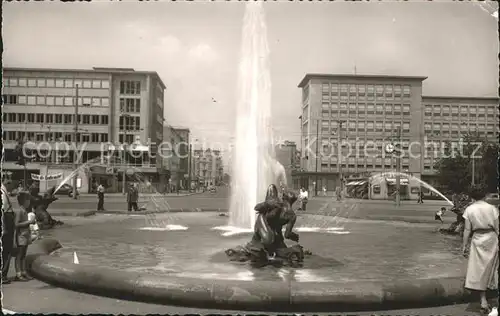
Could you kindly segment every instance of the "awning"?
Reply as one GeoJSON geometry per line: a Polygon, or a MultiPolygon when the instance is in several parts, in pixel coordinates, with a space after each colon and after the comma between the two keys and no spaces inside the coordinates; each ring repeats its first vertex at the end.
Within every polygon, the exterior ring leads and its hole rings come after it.
{"type": "MultiPolygon", "coordinates": [[[[386,180],[387,184],[394,185],[396,185],[396,179],[392,178],[386,178],[386,180]]],[[[408,185],[409,183],[408,179],[406,178],[400,178],[400,184],[403,185],[408,185]]]]}
{"type": "Polygon", "coordinates": [[[366,183],[366,181],[352,181],[354,182],[350,182],[345,185],[347,186],[357,186],[362,185],[366,183]]]}

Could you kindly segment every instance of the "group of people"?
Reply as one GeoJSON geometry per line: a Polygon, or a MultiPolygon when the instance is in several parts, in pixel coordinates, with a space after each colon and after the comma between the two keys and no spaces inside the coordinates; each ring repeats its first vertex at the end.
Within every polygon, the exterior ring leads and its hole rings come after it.
{"type": "Polygon", "coordinates": [[[39,237],[39,231],[30,193],[22,191],[17,194],[18,207],[14,207],[8,193],[6,186],[7,182],[6,179],[2,178],[2,185],[1,187],[2,199],[2,284],[8,284],[14,281],[27,281],[33,278],[27,273],[26,260],[27,250],[29,245],[39,237]],[[12,257],[15,257],[15,267],[16,275],[11,281],[8,277],[8,274],[12,257]]]}
{"type": "MultiPolygon", "coordinates": [[[[134,211],[138,211],[140,210],[138,206],[139,194],[138,184],[133,182],[128,184],[127,192],[126,196],[127,202],[127,208],[129,212],[134,211]]],[[[98,202],[97,207],[97,211],[105,211],[104,206],[104,202],[105,188],[103,184],[99,184],[96,190],[97,192],[98,202]]]]}
{"type": "MultiPolygon", "coordinates": [[[[464,194],[454,195],[453,200],[454,205],[451,209],[457,216],[457,220],[447,229],[442,231],[459,233],[462,237],[462,252],[468,259],[465,288],[478,293],[480,300],[481,311],[483,314],[498,315],[498,300],[493,308],[488,303],[486,294],[487,290],[498,290],[499,250],[499,211],[497,207],[484,201],[486,195],[484,191],[478,188],[472,188],[468,195],[464,194]]],[[[443,207],[436,213],[435,218],[443,223],[443,216],[447,209],[443,207]]]]}

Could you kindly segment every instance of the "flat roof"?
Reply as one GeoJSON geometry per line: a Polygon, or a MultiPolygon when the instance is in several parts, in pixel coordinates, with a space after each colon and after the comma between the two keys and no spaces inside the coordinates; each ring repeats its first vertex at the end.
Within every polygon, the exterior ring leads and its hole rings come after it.
{"type": "Polygon", "coordinates": [[[355,78],[378,79],[393,79],[414,80],[423,81],[429,77],[423,76],[409,76],[387,75],[381,75],[359,74],[331,74],[311,73],[307,73],[304,77],[299,83],[298,87],[301,88],[305,86],[309,80],[314,79],[325,79],[348,78],[355,78]]]}
{"type": "Polygon", "coordinates": [[[497,97],[480,97],[460,96],[424,96],[423,94],[422,98],[423,100],[426,99],[445,100],[443,99],[454,100],[475,100],[494,101],[499,101],[500,99],[497,97]]]}
{"type": "Polygon", "coordinates": [[[156,76],[163,88],[166,89],[166,86],[159,75],[156,71],[137,71],[132,68],[123,68],[101,67],[94,67],[91,69],[54,68],[42,68],[20,67],[4,67],[2,71],[17,71],[50,72],[72,72],[95,73],[100,73],[119,74],[121,73],[132,74],[151,75],[156,76]]]}

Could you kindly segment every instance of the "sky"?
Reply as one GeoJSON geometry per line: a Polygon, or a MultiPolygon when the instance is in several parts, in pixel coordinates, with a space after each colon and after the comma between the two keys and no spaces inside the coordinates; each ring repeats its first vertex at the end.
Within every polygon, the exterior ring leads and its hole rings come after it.
{"type": "MultiPolygon", "coordinates": [[[[121,67],[158,72],[167,87],[165,98],[165,119],[170,125],[190,127],[194,139],[226,143],[233,139],[236,117],[238,66],[240,58],[243,18],[246,4],[235,2],[120,2],[99,1],[91,3],[34,2],[3,2],[4,65],[8,67],[70,68],[121,67]]],[[[264,3],[269,43],[272,92],[272,109],[275,134],[281,138],[299,142],[300,138],[299,123],[301,92],[297,86],[306,73],[326,73],[353,74],[355,67],[358,74],[380,74],[428,76],[424,83],[424,95],[465,96],[498,96],[498,32],[497,20],[491,16],[497,5],[492,6],[442,0],[431,2],[303,2],[264,3]]]]}

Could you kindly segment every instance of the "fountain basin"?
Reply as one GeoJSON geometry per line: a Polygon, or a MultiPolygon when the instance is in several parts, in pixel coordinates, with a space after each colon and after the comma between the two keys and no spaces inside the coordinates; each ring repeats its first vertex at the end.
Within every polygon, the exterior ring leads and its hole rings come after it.
{"type": "Polygon", "coordinates": [[[463,288],[465,261],[458,251],[460,240],[436,235],[434,225],[422,225],[351,220],[328,217],[301,215],[298,222],[302,245],[313,252],[302,269],[291,269],[268,267],[256,270],[244,264],[228,262],[223,253],[225,249],[245,243],[250,237],[249,233],[222,237],[223,232],[212,228],[226,224],[227,219],[216,213],[193,213],[161,214],[146,216],[130,217],[107,215],[107,222],[88,225],[63,227],[50,231],[51,237],[60,241],[64,247],[49,256],[42,253],[30,256],[30,272],[42,281],[73,290],[131,300],[164,304],[258,311],[337,312],[419,307],[462,302],[470,298],[463,288]],[[78,254],[80,265],[73,264],[73,251],[78,254]]]}

